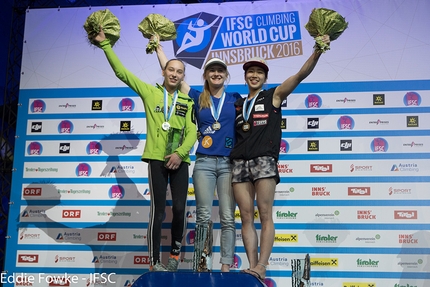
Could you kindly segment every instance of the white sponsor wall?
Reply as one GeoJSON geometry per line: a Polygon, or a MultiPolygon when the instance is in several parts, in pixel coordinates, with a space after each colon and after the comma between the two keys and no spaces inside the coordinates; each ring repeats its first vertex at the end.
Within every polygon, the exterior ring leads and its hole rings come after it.
{"type": "MultiPolygon", "coordinates": [[[[282,140],[279,163],[281,181],[276,190],[273,214],[276,230],[275,242],[266,279],[267,286],[291,286],[291,260],[310,254],[312,267],[312,286],[367,287],[427,287],[430,283],[430,208],[429,184],[430,180],[430,59],[428,34],[430,2],[425,0],[397,1],[325,0],[294,1],[290,0],[209,4],[99,7],[46,9],[28,9],[26,20],[19,109],[6,258],[6,270],[1,279],[4,286],[129,286],[149,268],[146,240],[150,196],[146,164],[140,161],[146,138],[145,110],[139,97],[115,77],[102,51],[88,44],[83,26],[85,20],[92,12],[107,8],[117,16],[121,25],[121,37],[113,48],[125,66],[145,81],[152,84],[163,82],[155,54],[145,54],[147,41],[136,27],[149,13],[160,13],[176,23],[178,34],[177,40],[162,43],[167,56],[186,60],[186,81],[195,88],[202,88],[202,63],[211,56],[222,57],[228,64],[231,77],[227,90],[247,94],[241,64],[255,54],[267,58],[270,68],[267,87],[277,85],[298,70],[312,52],[314,42],[304,27],[313,8],[324,7],[338,11],[349,23],[349,27],[322,57],[314,71],[288,98],[282,109],[282,140]]],[[[179,269],[191,270],[196,209],[193,186],[190,178],[186,231],[179,269]]],[[[237,234],[234,272],[248,267],[237,211],[237,234]]],[[[215,224],[214,269],[219,272],[219,231],[218,202],[214,196],[213,219],[215,224]]],[[[162,231],[163,261],[168,260],[171,212],[168,205],[162,231]]],[[[256,223],[260,226],[257,212],[256,223]]]]}

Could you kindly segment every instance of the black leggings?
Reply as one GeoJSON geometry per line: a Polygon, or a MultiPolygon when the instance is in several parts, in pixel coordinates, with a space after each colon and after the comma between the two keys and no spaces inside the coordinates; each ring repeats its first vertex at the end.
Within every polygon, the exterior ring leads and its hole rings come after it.
{"type": "Polygon", "coordinates": [[[173,255],[179,255],[185,227],[185,212],[189,179],[189,172],[187,163],[182,162],[177,170],[170,170],[164,167],[164,161],[150,160],[148,167],[149,186],[151,199],[150,208],[150,215],[147,234],[148,248],[151,265],[160,261],[161,228],[166,206],[166,190],[169,182],[172,196],[172,212],[173,216],[171,226],[171,249],[170,253],[173,255]]]}

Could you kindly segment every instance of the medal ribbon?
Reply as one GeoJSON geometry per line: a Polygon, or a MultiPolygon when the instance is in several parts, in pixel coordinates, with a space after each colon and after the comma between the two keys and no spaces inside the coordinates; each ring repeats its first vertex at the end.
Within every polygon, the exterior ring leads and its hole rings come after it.
{"type": "Polygon", "coordinates": [[[223,106],[225,98],[225,93],[224,91],[221,97],[217,108],[216,109],[213,101],[212,96],[210,97],[211,105],[211,114],[217,123],[220,116],[223,106]]]}
{"type": "Polygon", "coordinates": [[[166,89],[164,87],[164,117],[166,122],[168,122],[171,117],[173,113],[174,108],[176,104],[178,96],[178,92],[177,90],[174,92],[172,104],[171,105],[169,111],[167,110],[168,102],[168,93],[166,89]]]}
{"type": "Polygon", "coordinates": [[[248,98],[245,99],[243,106],[243,117],[246,123],[248,120],[255,102],[256,98],[258,97],[259,93],[257,93],[255,97],[251,100],[248,109],[247,107],[249,100],[248,102],[248,98]]]}

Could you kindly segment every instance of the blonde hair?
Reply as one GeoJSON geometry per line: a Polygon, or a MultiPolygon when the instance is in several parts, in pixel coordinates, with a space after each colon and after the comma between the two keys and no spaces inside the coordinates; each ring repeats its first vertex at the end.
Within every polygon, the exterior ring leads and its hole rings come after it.
{"type": "MultiPolygon", "coordinates": [[[[210,100],[211,93],[209,87],[209,85],[208,80],[205,79],[204,83],[204,88],[202,92],[199,97],[199,110],[200,110],[204,108],[210,108],[211,106],[211,98],[210,100]]],[[[230,75],[227,69],[225,69],[226,74],[226,78],[225,81],[228,81],[230,75]]],[[[208,69],[206,69],[203,74],[203,78],[205,78],[205,76],[206,73],[208,69]]]]}

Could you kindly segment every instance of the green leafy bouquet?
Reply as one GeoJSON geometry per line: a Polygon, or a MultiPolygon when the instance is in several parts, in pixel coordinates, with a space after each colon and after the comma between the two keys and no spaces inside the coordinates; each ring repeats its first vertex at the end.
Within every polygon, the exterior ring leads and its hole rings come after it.
{"type": "Polygon", "coordinates": [[[322,41],[323,36],[327,34],[330,38],[330,41],[336,40],[344,31],[348,26],[348,22],[346,22],[344,17],[343,17],[338,13],[336,11],[324,8],[317,8],[312,10],[312,13],[310,14],[308,23],[305,26],[311,36],[315,38],[316,42],[316,50],[323,53],[331,48],[330,46],[322,41]]]}
{"type": "Polygon", "coordinates": [[[150,14],[146,17],[139,23],[138,28],[145,38],[151,39],[147,45],[146,50],[146,54],[152,54],[156,49],[162,40],[163,41],[172,40],[176,39],[177,35],[176,29],[174,23],[165,17],[159,14],[150,14]],[[150,38],[155,35],[158,37],[153,37],[153,39],[150,38]]]}
{"type": "Polygon", "coordinates": [[[99,33],[101,28],[102,28],[106,37],[110,42],[112,47],[119,40],[120,36],[120,24],[118,18],[108,9],[104,10],[99,10],[92,13],[86,20],[83,26],[88,35],[88,39],[90,43],[96,46],[99,46],[98,42],[94,41],[93,37],[99,33]]]}

